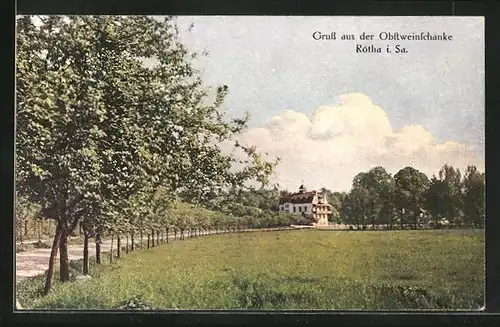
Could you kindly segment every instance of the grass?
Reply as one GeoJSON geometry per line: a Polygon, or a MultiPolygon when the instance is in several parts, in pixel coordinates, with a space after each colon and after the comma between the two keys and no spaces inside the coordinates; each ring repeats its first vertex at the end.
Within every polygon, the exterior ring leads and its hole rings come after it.
{"type": "MultiPolygon", "coordinates": [[[[56,283],[54,291],[46,297],[40,297],[43,276],[29,279],[20,283],[18,293],[22,305],[33,308],[72,309],[247,309],[255,310],[276,309],[378,310],[433,309],[478,309],[483,306],[484,292],[484,239],[482,231],[445,230],[431,231],[331,231],[302,230],[298,231],[262,232],[212,236],[167,244],[148,250],[136,251],[111,264],[91,265],[90,274],[93,278],[87,281],[61,284],[56,283]]],[[[74,273],[81,271],[81,262],[72,262],[74,273]]]]}

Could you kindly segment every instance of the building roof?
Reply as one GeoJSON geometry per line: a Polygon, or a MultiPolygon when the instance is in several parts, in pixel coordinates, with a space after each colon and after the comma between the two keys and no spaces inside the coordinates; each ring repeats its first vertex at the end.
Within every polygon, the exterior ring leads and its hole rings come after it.
{"type": "Polygon", "coordinates": [[[296,204],[307,203],[312,203],[313,199],[316,194],[315,192],[300,192],[298,193],[294,193],[281,198],[279,204],[290,203],[296,204]]]}

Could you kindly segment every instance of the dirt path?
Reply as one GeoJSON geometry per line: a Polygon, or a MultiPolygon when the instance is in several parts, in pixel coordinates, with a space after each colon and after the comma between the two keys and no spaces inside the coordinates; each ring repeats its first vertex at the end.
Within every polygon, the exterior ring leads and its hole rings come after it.
{"type": "MultiPolygon", "coordinates": [[[[28,277],[32,277],[38,275],[43,274],[47,269],[49,261],[51,249],[39,248],[41,249],[32,249],[26,252],[16,253],[16,283],[28,277]]],[[[68,245],[68,254],[69,260],[77,260],[83,258],[83,244],[76,245],[68,245]]],[[[101,253],[109,252],[111,248],[111,240],[106,240],[101,242],[101,253]]],[[[89,255],[92,256],[95,254],[95,242],[89,242],[89,255]]],[[[116,238],[113,242],[113,248],[116,249],[116,238]]],[[[168,236],[173,239],[174,235],[173,233],[168,236]]],[[[147,241],[147,237],[143,237],[143,241],[147,241]]],[[[47,240],[46,243],[50,244],[53,242],[47,240]]],[[[186,233],[185,235],[186,239],[188,237],[186,233]]],[[[125,245],[125,241],[121,244],[125,245]]],[[[140,240],[136,240],[137,243],[140,240]]],[[[32,243],[39,242],[36,241],[32,243]]]]}

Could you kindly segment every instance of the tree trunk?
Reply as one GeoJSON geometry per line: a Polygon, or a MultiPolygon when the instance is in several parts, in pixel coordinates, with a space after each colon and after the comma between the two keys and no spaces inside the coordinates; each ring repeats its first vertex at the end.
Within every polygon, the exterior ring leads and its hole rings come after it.
{"type": "Polygon", "coordinates": [[[27,236],[28,234],[28,219],[26,219],[24,225],[24,236],[27,236]]]}
{"type": "Polygon", "coordinates": [[[151,230],[151,247],[153,247],[154,249],[155,245],[155,234],[154,230],[151,230]]]}
{"type": "Polygon", "coordinates": [[[375,215],[376,217],[374,206],[374,202],[372,199],[371,205],[372,209],[371,207],[372,211],[372,230],[375,230],[375,215]]]}
{"type": "Polygon", "coordinates": [[[143,232],[141,228],[140,233],[140,247],[142,250],[143,246],[143,232]]]}
{"type": "Polygon", "coordinates": [[[54,236],[52,248],[49,260],[49,265],[46,278],[44,290],[44,295],[48,294],[52,288],[54,279],[54,274],[55,266],[57,258],[57,254],[59,247],[62,230],[60,224],[58,223],[56,227],[55,235],[54,236]]]}
{"type": "Polygon", "coordinates": [[[95,254],[97,264],[101,264],[101,237],[99,233],[97,234],[96,235],[95,250],[96,256],[95,254]]]}
{"type": "Polygon", "coordinates": [[[393,213],[391,209],[390,208],[389,217],[389,229],[392,230],[393,228],[393,213]]]}
{"type": "Polygon", "coordinates": [[[168,236],[169,230],[168,226],[167,228],[166,226],[166,242],[168,245],[169,242],[169,238],[168,240],[169,234],[168,236]]]}
{"type": "Polygon", "coordinates": [[[117,234],[117,258],[120,258],[121,256],[121,239],[120,234],[117,234]]]}
{"type": "Polygon", "coordinates": [[[59,243],[60,259],[60,280],[61,282],[65,282],[69,281],[70,275],[69,268],[68,245],[68,238],[70,231],[66,230],[63,230],[61,234],[60,245],[59,243]]]}
{"type": "Polygon", "coordinates": [[[400,211],[400,227],[402,231],[403,229],[403,213],[404,212],[400,211]]]}
{"type": "Polygon", "coordinates": [[[83,258],[83,275],[88,275],[89,267],[89,261],[88,244],[89,238],[88,233],[84,232],[84,239],[83,258]]]}
{"type": "Polygon", "coordinates": [[[134,233],[131,233],[131,250],[132,252],[135,251],[135,244],[134,233]]]}
{"type": "Polygon", "coordinates": [[[126,235],[126,254],[130,253],[129,252],[129,237],[127,233],[126,235]]]}
{"type": "Polygon", "coordinates": [[[177,229],[174,229],[174,240],[177,240],[177,229]]]}
{"type": "Polygon", "coordinates": [[[37,221],[38,233],[38,240],[41,241],[41,221],[37,221]]]}
{"type": "Polygon", "coordinates": [[[150,235],[148,232],[147,237],[147,249],[150,249],[150,235]]]}
{"type": "Polygon", "coordinates": [[[157,229],[156,233],[157,237],[157,243],[156,241],[157,247],[160,243],[160,233],[157,229]]]}
{"type": "Polygon", "coordinates": [[[366,228],[365,217],[366,219],[365,215],[365,211],[363,207],[361,217],[361,221],[362,229],[365,230],[366,228]]]}
{"type": "Polygon", "coordinates": [[[113,242],[114,238],[112,233],[111,236],[111,240],[110,255],[110,263],[112,263],[113,259],[113,242]]]}

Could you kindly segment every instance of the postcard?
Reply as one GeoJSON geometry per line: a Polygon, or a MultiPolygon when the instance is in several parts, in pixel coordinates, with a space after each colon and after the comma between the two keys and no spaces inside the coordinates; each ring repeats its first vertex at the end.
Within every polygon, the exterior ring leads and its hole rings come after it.
{"type": "Polygon", "coordinates": [[[485,64],[484,17],[310,16],[31,16],[17,16],[16,55],[16,309],[113,310],[341,310],[478,310],[485,306],[485,64]]]}

